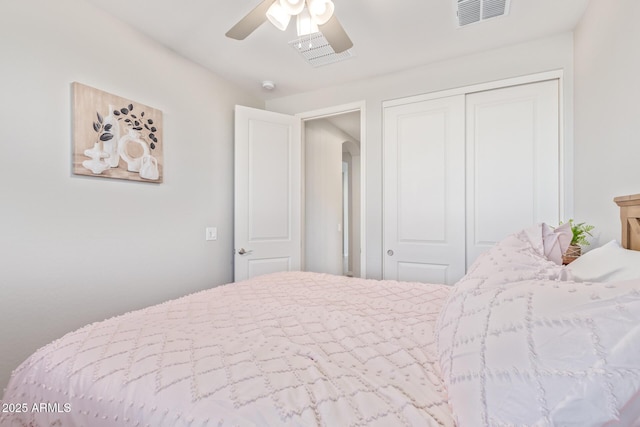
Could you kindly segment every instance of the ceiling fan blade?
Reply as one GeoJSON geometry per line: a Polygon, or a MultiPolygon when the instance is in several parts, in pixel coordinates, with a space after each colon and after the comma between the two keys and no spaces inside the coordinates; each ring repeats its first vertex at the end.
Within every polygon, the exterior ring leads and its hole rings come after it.
{"type": "Polygon", "coordinates": [[[325,24],[319,26],[320,30],[331,46],[336,53],[340,53],[354,46],[353,43],[338,20],[334,14],[325,24]]]}
{"type": "Polygon", "coordinates": [[[230,38],[238,40],[243,40],[262,24],[267,20],[266,13],[269,8],[276,0],[264,0],[228,31],[225,35],[230,38]]]}

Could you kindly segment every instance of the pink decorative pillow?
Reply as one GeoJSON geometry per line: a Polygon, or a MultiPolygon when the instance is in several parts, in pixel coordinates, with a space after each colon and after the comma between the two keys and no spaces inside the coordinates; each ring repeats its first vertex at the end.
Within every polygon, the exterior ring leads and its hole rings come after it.
{"type": "Polygon", "coordinates": [[[543,223],[542,226],[542,234],[544,249],[544,253],[547,259],[551,260],[560,266],[562,263],[562,257],[570,244],[573,236],[570,223],[566,223],[559,226],[560,227],[553,228],[543,223]]]}

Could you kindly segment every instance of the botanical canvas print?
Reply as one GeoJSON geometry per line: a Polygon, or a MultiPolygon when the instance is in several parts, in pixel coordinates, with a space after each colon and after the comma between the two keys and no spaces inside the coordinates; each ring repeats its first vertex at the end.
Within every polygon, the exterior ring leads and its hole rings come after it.
{"type": "Polygon", "coordinates": [[[163,156],[162,111],[147,106],[79,83],[72,83],[73,94],[73,174],[159,183],[162,182],[163,156]]]}

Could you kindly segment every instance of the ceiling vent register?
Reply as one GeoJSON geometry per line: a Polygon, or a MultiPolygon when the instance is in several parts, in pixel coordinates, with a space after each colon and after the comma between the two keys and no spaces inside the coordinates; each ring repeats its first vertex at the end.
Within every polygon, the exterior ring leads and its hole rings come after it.
{"type": "Polygon", "coordinates": [[[289,45],[295,49],[306,61],[314,67],[317,67],[345,60],[353,57],[351,49],[346,50],[340,53],[336,54],[334,50],[321,32],[317,32],[309,35],[304,36],[289,42],[289,45]]]}
{"type": "Polygon", "coordinates": [[[511,0],[457,0],[457,24],[460,27],[475,23],[492,18],[509,14],[510,4],[511,0]]]}

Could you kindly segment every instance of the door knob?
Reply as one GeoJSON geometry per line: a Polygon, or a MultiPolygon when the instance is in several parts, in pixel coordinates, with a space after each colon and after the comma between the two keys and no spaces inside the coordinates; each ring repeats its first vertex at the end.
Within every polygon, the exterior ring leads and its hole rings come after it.
{"type": "Polygon", "coordinates": [[[387,253],[389,256],[393,256],[394,255],[394,251],[390,249],[390,250],[387,251],[387,253]]]}
{"type": "Polygon", "coordinates": [[[248,254],[252,252],[253,251],[249,250],[248,251],[243,248],[241,248],[238,252],[239,255],[243,255],[248,254]]]}

